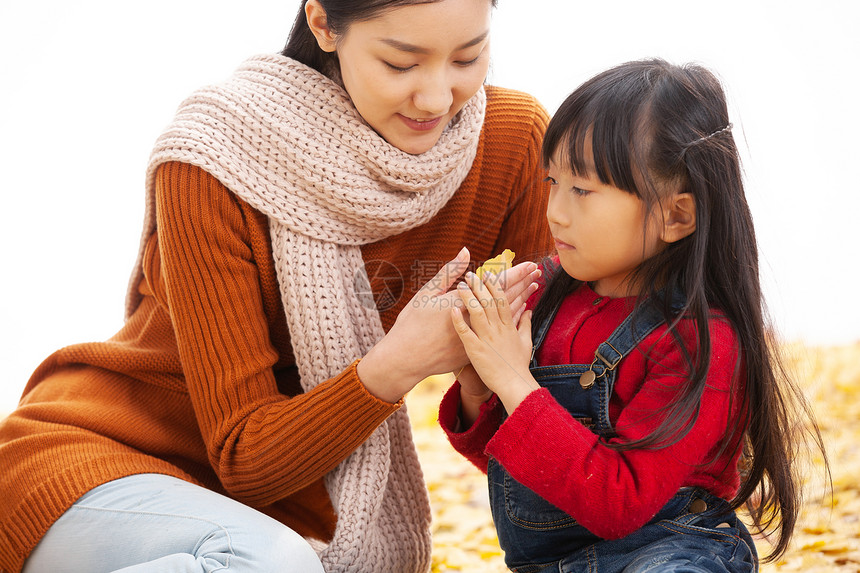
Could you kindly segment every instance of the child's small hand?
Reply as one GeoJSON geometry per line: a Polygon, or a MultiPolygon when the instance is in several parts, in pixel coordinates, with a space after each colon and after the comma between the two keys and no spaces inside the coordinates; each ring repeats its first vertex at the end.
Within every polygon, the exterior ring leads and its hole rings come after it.
{"type": "Polygon", "coordinates": [[[452,320],[456,331],[477,374],[488,388],[498,394],[508,411],[512,412],[531,391],[539,387],[528,370],[531,353],[530,312],[525,313],[515,324],[507,299],[497,285],[497,277],[488,274],[482,282],[474,273],[466,273],[465,282],[458,285],[458,291],[466,309],[469,313],[471,326],[466,323],[461,308],[452,309],[452,320]]]}
{"type": "Polygon", "coordinates": [[[493,393],[483,382],[472,365],[468,363],[457,375],[457,379],[460,385],[460,391],[461,413],[460,418],[463,430],[469,428],[478,418],[480,411],[480,407],[492,397],[493,393]]]}

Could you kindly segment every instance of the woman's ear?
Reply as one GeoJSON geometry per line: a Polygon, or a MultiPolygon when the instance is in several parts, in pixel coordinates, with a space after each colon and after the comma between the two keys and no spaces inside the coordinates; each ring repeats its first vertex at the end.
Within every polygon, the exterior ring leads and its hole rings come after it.
{"type": "Polygon", "coordinates": [[[695,200],[691,193],[683,192],[685,193],[675,193],[668,199],[664,209],[663,227],[660,238],[666,243],[671,243],[676,242],[688,236],[694,232],[696,228],[696,209],[695,200]]]}
{"type": "Polygon", "coordinates": [[[327,14],[324,8],[318,0],[308,0],[305,6],[305,13],[309,28],[315,37],[320,48],[326,52],[334,52],[336,48],[336,43],[337,35],[329,28],[327,20],[327,14]]]}

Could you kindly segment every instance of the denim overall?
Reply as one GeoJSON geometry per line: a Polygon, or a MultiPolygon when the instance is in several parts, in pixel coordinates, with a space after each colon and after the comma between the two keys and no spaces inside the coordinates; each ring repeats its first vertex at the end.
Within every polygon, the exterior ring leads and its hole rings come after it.
{"type": "MultiPolygon", "coordinates": [[[[697,488],[682,488],[647,525],[622,539],[602,540],[577,523],[573,517],[557,508],[514,479],[495,459],[491,458],[488,469],[491,509],[507,566],[516,573],[648,571],[757,571],[757,559],[751,536],[725,501],[697,488]]],[[[661,313],[649,305],[644,305],[629,316],[596,351],[594,363],[539,366],[533,356],[530,369],[537,382],[577,419],[596,433],[607,438],[613,434],[608,408],[619,362],[663,321],[661,313]]],[[[537,328],[534,341],[535,349],[540,348],[557,309],[537,328]]],[[[592,501],[599,506],[600,499],[592,501]]]]}

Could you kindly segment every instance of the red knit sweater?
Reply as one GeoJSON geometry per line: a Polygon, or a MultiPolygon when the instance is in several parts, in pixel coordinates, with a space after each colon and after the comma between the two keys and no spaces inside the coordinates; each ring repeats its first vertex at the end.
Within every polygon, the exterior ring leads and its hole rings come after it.
{"type": "MultiPolygon", "coordinates": [[[[645,525],[682,486],[699,486],[720,497],[731,499],[739,488],[739,447],[725,448],[727,424],[739,418],[740,391],[736,382],[737,342],[731,326],[723,320],[714,319],[709,323],[712,340],[711,366],[698,417],[691,431],[677,443],[660,449],[614,450],[560,406],[545,388],[532,392],[500,426],[503,406],[496,396],[483,405],[477,421],[464,432],[458,432],[459,386],[456,382],[441,403],[439,420],[454,448],[486,473],[489,455],[495,458],[516,479],[568,514],[596,535],[605,538],[620,538],[645,525]]],[[[640,438],[652,432],[660,418],[650,415],[672,401],[685,382],[683,355],[671,336],[665,336],[666,326],[656,329],[620,363],[610,405],[610,419],[618,435],[609,442],[622,443],[640,438]]],[[[606,340],[632,309],[633,299],[600,297],[585,284],[563,302],[538,355],[540,365],[590,363],[599,344],[606,340]]],[[[689,346],[694,339],[691,321],[678,326],[689,346]]]]}

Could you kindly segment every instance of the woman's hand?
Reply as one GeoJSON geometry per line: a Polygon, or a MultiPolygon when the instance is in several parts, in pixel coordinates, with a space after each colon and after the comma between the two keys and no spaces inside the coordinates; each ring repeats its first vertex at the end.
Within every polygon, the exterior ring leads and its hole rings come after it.
{"type": "MultiPolygon", "coordinates": [[[[422,287],[400,313],[390,331],[367,354],[358,364],[358,375],[364,385],[374,396],[392,403],[396,402],[419,382],[430,375],[455,372],[469,362],[463,347],[451,323],[449,311],[462,304],[461,296],[450,288],[468,268],[470,255],[464,247],[455,259],[444,265],[431,280],[422,287]]],[[[536,264],[530,262],[518,264],[497,277],[498,289],[502,289],[510,307],[521,314],[527,299],[537,288],[536,280],[541,276],[536,264]]]]}
{"type": "Polygon", "coordinates": [[[451,317],[454,327],[477,374],[486,386],[498,395],[510,414],[526,396],[539,386],[529,372],[529,364],[532,350],[530,313],[513,312],[505,293],[500,290],[493,275],[486,276],[483,282],[473,273],[466,273],[465,282],[459,284],[457,289],[464,306],[451,308],[451,317]],[[465,321],[463,309],[468,313],[470,324],[465,321]]]}

